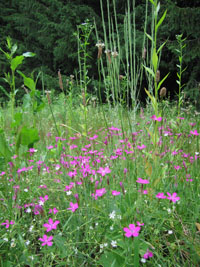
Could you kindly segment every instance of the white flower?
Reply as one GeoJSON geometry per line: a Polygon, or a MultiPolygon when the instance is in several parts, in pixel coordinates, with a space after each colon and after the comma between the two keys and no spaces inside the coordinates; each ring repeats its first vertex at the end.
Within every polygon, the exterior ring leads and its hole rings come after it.
{"type": "Polygon", "coordinates": [[[146,259],[142,258],[141,261],[142,263],[146,263],[146,259]]]}
{"type": "Polygon", "coordinates": [[[8,238],[4,238],[2,239],[6,242],[8,242],[8,238]]]}
{"type": "Polygon", "coordinates": [[[103,249],[104,245],[102,244],[100,244],[100,249],[103,249]]]}
{"type": "Polygon", "coordinates": [[[67,190],[66,195],[68,195],[68,196],[72,194],[72,191],[68,191],[67,190]]]}
{"type": "Polygon", "coordinates": [[[112,239],[111,244],[112,247],[117,247],[117,241],[113,241],[112,239]]]}
{"type": "Polygon", "coordinates": [[[28,240],[24,243],[27,245],[31,244],[30,243],[30,241],[28,240]]]}
{"type": "Polygon", "coordinates": [[[106,247],[108,246],[108,243],[105,243],[103,244],[105,248],[106,247]]]}
{"type": "Polygon", "coordinates": [[[24,188],[24,192],[28,192],[28,191],[27,187],[25,190],[24,188]]]}
{"type": "Polygon", "coordinates": [[[167,212],[170,214],[172,212],[170,208],[166,210],[168,211],[167,212]]]}
{"type": "Polygon", "coordinates": [[[115,219],[116,213],[116,211],[112,211],[109,215],[110,220],[111,219],[115,219]]]}
{"type": "Polygon", "coordinates": [[[113,231],[114,227],[112,226],[110,226],[110,230],[113,231]]]}
{"type": "Polygon", "coordinates": [[[30,232],[32,232],[34,226],[30,226],[29,231],[30,232]]]}
{"type": "Polygon", "coordinates": [[[26,213],[30,213],[31,212],[31,208],[30,207],[26,209],[26,213]]]}
{"type": "Polygon", "coordinates": [[[37,203],[41,206],[45,205],[44,204],[44,201],[41,200],[37,203]]]}
{"type": "Polygon", "coordinates": [[[172,230],[168,230],[168,233],[169,235],[174,233],[173,232],[172,230]]]}
{"type": "Polygon", "coordinates": [[[122,219],[121,215],[117,215],[117,217],[120,221],[122,219]]]}

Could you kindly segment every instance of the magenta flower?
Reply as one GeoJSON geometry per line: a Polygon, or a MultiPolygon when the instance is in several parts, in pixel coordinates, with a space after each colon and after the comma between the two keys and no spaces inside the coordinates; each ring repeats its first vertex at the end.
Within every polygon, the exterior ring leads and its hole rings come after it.
{"type": "Polygon", "coordinates": [[[48,232],[52,230],[52,229],[56,229],[58,224],[61,222],[57,220],[54,222],[53,221],[50,217],[48,221],[50,223],[47,223],[43,224],[43,227],[47,228],[46,231],[48,232]]]}
{"type": "Polygon", "coordinates": [[[195,131],[190,131],[190,134],[198,136],[200,134],[196,131],[198,130],[193,130],[195,131]]]}
{"type": "Polygon", "coordinates": [[[43,246],[47,245],[48,246],[52,246],[52,242],[51,241],[53,238],[53,236],[48,237],[47,235],[43,235],[43,238],[39,238],[38,240],[44,243],[40,244],[43,246]]]}
{"type": "Polygon", "coordinates": [[[159,193],[155,196],[160,199],[165,199],[166,197],[162,191],[161,193],[159,193]]]}
{"type": "Polygon", "coordinates": [[[150,118],[155,121],[160,121],[158,122],[162,121],[162,117],[156,117],[156,115],[154,115],[150,118]]]}
{"type": "Polygon", "coordinates": [[[178,170],[182,168],[178,165],[174,165],[174,169],[178,170]]]}
{"type": "Polygon", "coordinates": [[[92,195],[95,199],[95,200],[99,199],[97,198],[102,196],[106,193],[106,189],[104,188],[100,188],[102,189],[97,189],[94,195],[93,193],[92,195]]]}
{"type": "Polygon", "coordinates": [[[137,223],[137,226],[143,226],[145,224],[143,223],[138,222],[140,221],[135,222],[137,223]]]}
{"type": "Polygon", "coordinates": [[[172,196],[168,191],[167,193],[168,197],[166,198],[168,199],[175,203],[177,201],[181,198],[177,196],[177,193],[173,193],[172,196]]]}
{"type": "Polygon", "coordinates": [[[140,147],[138,144],[137,148],[140,150],[144,149],[145,147],[146,149],[146,145],[142,144],[140,147]]]}
{"type": "Polygon", "coordinates": [[[101,166],[97,172],[98,173],[99,173],[103,176],[104,176],[112,171],[107,167],[103,168],[101,166]]]}
{"type": "Polygon", "coordinates": [[[121,194],[121,192],[113,190],[112,193],[113,196],[116,196],[121,194]]]}
{"type": "Polygon", "coordinates": [[[42,206],[40,205],[35,205],[34,210],[34,214],[37,215],[41,214],[43,216],[44,215],[44,211],[42,206]]]}
{"type": "Polygon", "coordinates": [[[50,213],[54,212],[53,213],[55,214],[59,211],[55,208],[51,209],[50,207],[49,212],[50,213]]]}
{"type": "Polygon", "coordinates": [[[73,212],[77,211],[75,210],[78,209],[78,203],[75,203],[75,204],[72,202],[70,202],[70,208],[67,208],[67,209],[72,211],[73,212]]]}
{"type": "Polygon", "coordinates": [[[15,222],[11,220],[9,223],[9,220],[7,220],[3,223],[1,223],[1,225],[5,225],[7,229],[8,227],[9,229],[9,226],[14,224],[15,222]]]}
{"type": "Polygon", "coordinates": [[[143,256],[144,259],[147,259],[153,257],[153,253],[147,249],[147,251],[143,256]]]}
{"type": "Polygon", "coordinates": [[[135,236],[135,237],[139,235],[139,232],[141,228],[139,227],[141,226],[136,226],[133,224],[129,224],[129,228],[126,227],[122,229],[126,232],[125,236],[129,238],[129,237],[134,236],[135,236]]]}
{"type": "Polygon", "coordinates": [[[142,184],[149,184],[149,180],[144,179],[140,178],[137,178],[136,182],[142,184]]]}

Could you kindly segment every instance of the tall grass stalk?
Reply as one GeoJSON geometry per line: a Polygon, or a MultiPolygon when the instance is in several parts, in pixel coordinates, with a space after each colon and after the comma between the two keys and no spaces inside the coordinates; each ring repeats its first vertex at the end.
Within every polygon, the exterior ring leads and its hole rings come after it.
{"type": "Polygon", "coordinates": [[[179,60],[179,64],[176,65],[178,69],[177,75],[178,79],[176,82],[178,85],[178,116],[180,116],[180,112],[182,103],[181,90],[184,86],[184,84],[182,84],[182,75],[184,71],[185,71],[187,67],[183,69],[183,49],[187,46],[184,43],[186,39],[187,38],[182,39],[182,34],[178,35],[176,35],[176,38],[179,46],[178,49],[175,50],[178,56],[179,60]]]}

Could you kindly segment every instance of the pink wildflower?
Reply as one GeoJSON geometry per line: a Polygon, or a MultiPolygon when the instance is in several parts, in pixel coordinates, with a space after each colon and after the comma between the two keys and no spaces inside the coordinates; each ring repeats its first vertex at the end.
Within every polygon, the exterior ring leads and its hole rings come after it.
{"type": "Polygon", "coordinates": [[[178,170],[182,168],[178,165],[174,165],[174,169],[178,170]]]}
{"type": "Polygon", "coordinates": [[[48,221],[50,223],[47,223],[43,224],[43,227],[47,228],[46,231],[48,232],[52,230],[52,229],[56,229],[58,224],[61,222],[57,220],[54,222],[53,221],[50,217],[48,221]]]}
{"type": "Polygon", "coordinates": [[[142,144],[140,147],[138,144],[137,148],[140,150],[144,149],[145,147],[146,149],[146,145],[142,144]]]}
{"type": "Polygon", "coordinates": [[[113,190],[112,193],[113,196],[116,196],[121,194],[121,192],[113,190]]]}
{"type": "Polygon", "coordinates": [[[167,193],[168,197],[166,198],[168,199],[175,203],[177,201],[181,198],[177,196],[177,193],[173,193],[172,196],[168,191],[167,193]]]}
{"type": "Polygon", "coordinates": [[[190,134],[198,136],[200,134],[196,131],[198,130],[193,130],[195,131],[190,131],[190,134]]]}
{"type": "Polygon", "coordinates": [[[156,117],[156,115],[154,115],[150,118],[155,121],[160,121],[158,122],[162,121],[162,117],[156,117]]]}
{"type": "Polygon", "coordinates": [[[53,213],[55,214],[59,211],[55,208],[51,209],[50,207],[49,212],[49,213],[53,213]]]}
{"type": "Polygon", "coordinates": [[[67,209],[72,211],[73,212],[77,211],[75,210],[78,209],[78,203],[75,203],[75,204],[72,202],[70,202],[70,208],[67,208],[67,209]]]}
{"type": "Polygon", "coordinates": [[[7,229],[8,227],[9,229],[9,226],[14,224],[14,221],[11,220],[9,223],[9,220],[7,220],[3,223],[1,223],[1,225],[5,225],[7,229]]]}
{"type": "Polygon", "coordinates": [[[53,238],[53,236],[48,237],[47,235],[43,235],[43,238],[39,238],[39,241],[44,242],[40,245],[44,246],[47,245],[48,246],[52,246],[52,242],[51,241],[53,238]]]}
{"type": "Polygon", "coordinates": [[[99,173],[103,176],[104,176],[112,171],[107,167],[103,168],[101,166],[97,172],[98,173],[99,173]]]}
{"type": "Polygon", "coordinates": [[[144,259],[147,259],[153,257],[153,253],[147,249],[147,251],[143,256],[144,259]]]}
{"type": "Polygon", "coordinates": [[[149,180],[144,179],[140,178],[139,179],[138,177],[136,182],[142,184],[149,184],[149,180]]]}
{"type": "Polygon", "coordinates": [[[160,199],[165,199],[166,197],[162,191],[161,193],[159,193],[155,196],[160,199]]]}
{"type": "Polygon", "coordinates": [[[126,232],[125,236],[129,238],[129,237],[134,236],[135,236],[135,237],[139,235],[139,232],[141,228],[139,227],[141,226],[136,226],[133,224],[129,224],[129,228],[125,227],[124,229],[123,227],[124,232],[126,232]]]}

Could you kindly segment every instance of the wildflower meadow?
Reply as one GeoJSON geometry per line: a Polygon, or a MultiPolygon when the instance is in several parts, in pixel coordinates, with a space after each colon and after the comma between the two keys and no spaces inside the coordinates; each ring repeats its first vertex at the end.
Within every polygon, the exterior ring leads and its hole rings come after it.
{"type": "MultiPolygon", "coordinates": [[[[159,63],[165,42],[158,45],[156,37],[168,11],[159,14],[160,4],[157,0],[150,0],[152,7],[152,34],[144,33],[151,45],[151,50],[142,49],[143,55],[138,64],[141,69],[136,68],[134,55],[129,51],[135,43],[127,32],[126,78],[118,77],[122,53],[118,39],[108,38],[105,32],[104,41],[100,42],[96,25],[86,21],[78,26],[75,36],[79,46],[78,56],[79,72],[69,78],[67,85],[63,84],[61,72],[58,72],[58,82],[62,92],[59,95],[43,84],[43,90],[36,89],[40,75],[35,78],[18,69],[23,61],[38,56],[28,51],[15,57],[17,47],[8,36],[7,41],[7,52],[1,49],[9,62],[10,73],[5,75],[11,90],[6,104],[0,106],[0,267],[23,266],[64,266],[135,267],[140,266],[159,267],[200,266],[200,139],[200,124],[199,113],[192,104],[182,98],[183,87],[181,77],[183,73],[183,56],[182,52],[184,40],[179,36],[181,51],[179,58],[178,80],[179,90],[176,101],[171,101],[167,98],[166,89],[163,85],[169,74],[163,77],[159,69],[159,63]],[[91,96],[88,87],[90,80],[87,70],[87,61],[89,56],[88,47],[91,31],[96,31],[97,41],[96,47],[99,82],[96,89],[96,97],[91,96]],[[141,75],[148,77],[148,86],[142,89],[146,96],[145,105],[139,102],[137,88],[141,75]],[[15,99],[17,94],[15,80],[17,75],[22,79],[25,90],[25,94],[20,104],[15,99]],[[101,89],[100,82],[105,85],[105,102],[101,98],[101,89]],[[144,53],[149,52],[148,61],[144,53]]],[[[128,12],[126,27],[130,26],[128,12]]]]}

